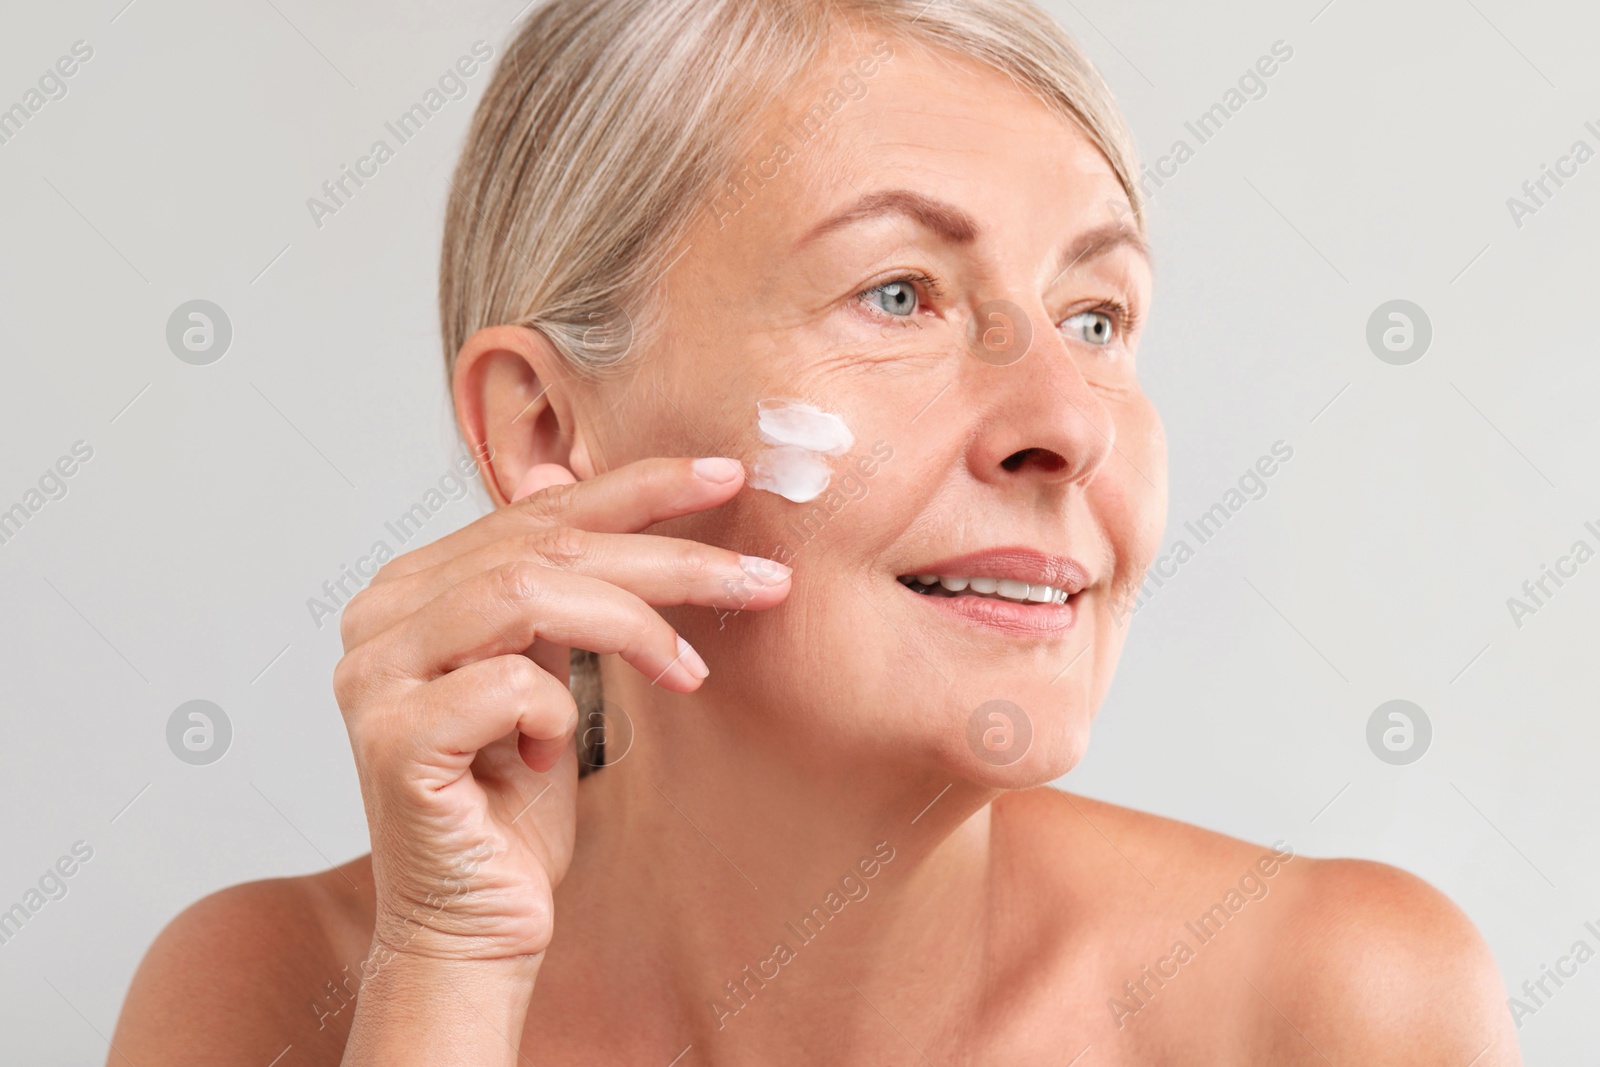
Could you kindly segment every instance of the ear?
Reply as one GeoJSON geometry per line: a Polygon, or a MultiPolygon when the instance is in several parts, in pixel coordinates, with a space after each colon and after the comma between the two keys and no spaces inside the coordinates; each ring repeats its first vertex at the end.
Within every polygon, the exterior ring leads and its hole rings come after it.
{"type": "Polygon", "coordinates": [[[571,388],[574,382],[558,352],[541,332],[520,326],[504,325],[480,329],[469,338],[458,354],[451,379],[457,423],[477,459],[487,492],[498,508],[513,500],[531,468],[554,463],[568,469],[580,480],[594,476],[588,445],[575,425],[571,388]]]}

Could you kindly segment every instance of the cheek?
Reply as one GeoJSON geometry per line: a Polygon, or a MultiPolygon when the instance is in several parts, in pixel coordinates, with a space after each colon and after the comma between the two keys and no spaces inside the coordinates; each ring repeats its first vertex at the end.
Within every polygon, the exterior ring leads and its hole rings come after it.
{"type": "Polygon", "coordinates": [[[749,393],[749,375],[736,374],[708,358],[702,366],[689,363],[672,350],[646,355],[633,375],[603,384],[576,417],[596,471],[613,471],[644,458],[730,456],[748,464],[755,435],[756,397],[749,393]]]}
{"type": "Polygon", "coordinates": [[[1167,453],[1164,429],[1156,409],[1141,392],[1123,404],[1117,414],[1117,446],[1089,490],[1089,497],[1116,555],[1116,582],[1124,586],[1136,586],[1158,551],[1166,523],[1167,503],[1167,453]]]}
{"type": "Polygon", "coordinates": [[[775,694],[782,694],[785,728],[807,735],[826,728],[835,740],[865,726],[860,722],[841,723],[841,709],[891,706],[896,693],[886,666],[903,657],[902,637],[884,626],[880,608],[873,607],[872,548],[892,538],[879,503],[888,496],[883,479],[893,472],[884,469],[853,497],[830,492],[806,504],[795,504],[769,493],[746,489],[718,509],[658,526],[659,531],[778,560],[795,568],[791,594],[778,606],[762,611],[717,611],[694,607],[662,607],[661,614],[713,664],[714,699],[750,707],[775,705],[775,694]],[[738,667],[718,673],[718,665],[738,667]]]}

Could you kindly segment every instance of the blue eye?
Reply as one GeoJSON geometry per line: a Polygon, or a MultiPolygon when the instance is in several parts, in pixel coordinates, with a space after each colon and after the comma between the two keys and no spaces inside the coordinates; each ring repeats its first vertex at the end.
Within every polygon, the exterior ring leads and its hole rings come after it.
{"type": "Polygon", "coordinates": [[[1116,339],[1116,321],[1104,311],[1086,311],[1069,317],[1061,325],[1083,342],[1096,346],[1108,346],[1116,339]]]}
{"type": "Polygon", "coordinates": [[[861,295],[862,299],[890,315],[897,317],[911,316],[918,309],[919,304],[915,287],[908,282],[894,281],[864,291],[861,295]]]}

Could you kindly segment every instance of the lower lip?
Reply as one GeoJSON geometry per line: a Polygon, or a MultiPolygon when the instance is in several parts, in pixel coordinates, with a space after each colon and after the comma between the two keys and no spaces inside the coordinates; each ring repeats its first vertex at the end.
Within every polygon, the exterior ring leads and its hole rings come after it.
{"type": "Polygon", "coordinates": [[[905,592],[936,611],[969,623],[1015,636],[1055,636],[1069,631],[1075,624],[1079,594],[1074,594],[1063,604],[1022,603],[977,596],[941,596],[921,594],[896,581],[905,592]]]}

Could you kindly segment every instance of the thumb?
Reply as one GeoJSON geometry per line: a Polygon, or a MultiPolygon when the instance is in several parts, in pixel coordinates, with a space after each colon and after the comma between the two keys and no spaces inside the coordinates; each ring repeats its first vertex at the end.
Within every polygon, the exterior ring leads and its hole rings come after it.
{"type": "Polygon", "coordinates": [[[521,478],[511,498],[513,503],[551,486],[574,483],[577,479],[569,469],[559,464],[547,463],[532,466],[521,478]]]}

